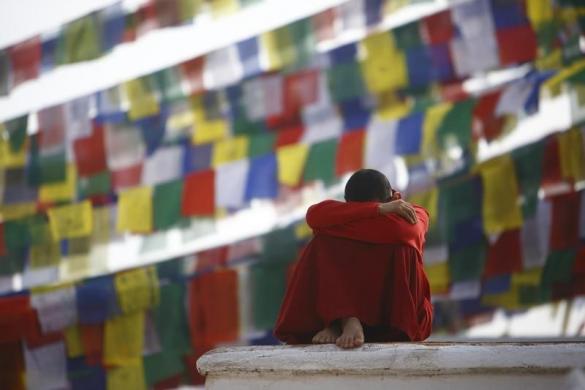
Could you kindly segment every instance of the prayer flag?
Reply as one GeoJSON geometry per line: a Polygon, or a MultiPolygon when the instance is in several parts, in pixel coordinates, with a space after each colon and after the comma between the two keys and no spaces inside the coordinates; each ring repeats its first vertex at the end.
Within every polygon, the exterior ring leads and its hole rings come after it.
{"type": "MultiPolygon", "coordinates": [[[[287,262],[262,262],[251,265],[251,270],[253,319],[254,326],[256,330],[270,329],[274,326],[285,290],[286,282],[286,275],[289,265],[287,262]]],[[[295,254],[292,254],[293,259],[295,254]]]]}
{"type": "Polygon", "coordinates": [[[125,24],[125,14],[121,3],[114,3],[98,11],[97,17],[102,28],[101,33],[101,49],[103,52],[107,52],[113,49],[124,40],[123,39],[125,24]]]}
{"type": "Polygon", "coordinates": [[[114,283],[117,294],[119,305],[123,313],[131,313],[149,308],[159,303],[159,282],[155,267],[143,267],[132,270],[118,273],[114,277],[114,283]]]}
{"type": "Polygon", "coordinates": [[[449,274],[449,268],[447,262],[442,262],[429,265],[425,265],[425,272],[429,281],[432,295],[444,293],[448,291],[450,279],[449,274]]]}
{"type": "Polygon", "coordinates": [[[159,105],[153,92],[153,87],[149,84],[149,80],[146,78],[140,78],[128,81],[123,84],[126,96],[130,104],[129,117],[131,120],[135,120],[154,115],[159,114],[159,105]]]}
{"type": "Polygon", "coordinates": [[[365,88],[359,63],[353,61],[351,62],[343,63],[332,66],[326,70],[327,74],[328,84],[333,100],[337,102],[353,99],[360,97],[364,94],[365,88]]]}
{"type": "Polygon", "coordinates": [[[253,37],[248,39],[241,41],[237,43],[237,47],[240,60],[243,70],[243,78],[252,77],[258,75],[262,72],[259,56],[258,37],[253,37]]]}
{"type": "Polygon", "coordinates": [[[160,290],[160,303],[152,308],[152,313],[158,335],[160,339],[162,349],[165,353],[171,351],[178,354],[183,354],[189,350],[189,332],[185,307],[186,301],[186,284],[181,281],[161,285],[160,290]]]}
{"type": "Polygon", "coordinates": [[[61,61],[62,64],[67,64],[92,60],[101,56],[101,50],[102,44],[100,41],[100,26],[98,26],[97,14],[93,13],[84,17],[74,20],[66,25],[63,29],[59,45],[63,54],[61,61]]]}
{"type": "Polygon", "coordinates": [[[87,176],[96,174],[103,171],[107,168],[106,163],[104,136],[104,130],[102,126],[96,125],[93,129],[91,136],[83,138],[75,139],[74,144],[75,162],[80,176],[87,176]]]}
{"type": "Polygon", "coordinates": [[[9,48],[9,53],[11,65],[12,81],[12,89],[26,81],[37,78],[40,72],[41,50],[41,44],[40,37],[37,36],[19,43],[9,48]]]}
{"type": "Polygon", "coordinates": [[[256,198],[275,198],[278,192],[277,171],[277,161],[274,153],[271,153],[250,159],[250,165],[247,182],[245,199],[250,200],[256,198]]]}
{"type": "Polygon", "coordinates": [[[205,89],[203,79],[203,71],[205,64],[205,56],[201,56],[182,63],[180,66],[181,72],[182,70],[183,78],[187,81],[188,87],[188,91],[192,94],[202,93],[205,89]]]}
{"type": "Polygon", "coordinates": [[[520,272],[523,270],[523,258],[521,249],[520,234],[520,230],[509,230],[500,234],[496,241],[490,244],[487,251],[486,262],[483,277],[487,278],[520,272]]]}
{"type": "Polygon", "coordinates": [[[571,280],[572,274],[572,270],[576,257],[576,253],[575,249],[567,249],[565,250],[552,250],[548,256],[542,274],[541,284],[545,286],[550,286],[555,283],[567,283],[571,280]]]}
{"type": "Polygon", "coordinates": [[[31,349],[25,347],[24,351],[26,371],[26,380],[27,388],[31,389],[50,388],[66,388],[68,384],[66,372],[66,361],[65,344],[61,341],[31,349]]]}
{"type": "Polygon", "coordinates": [[[194,145],[185,145],[184,159],[183,166],[183,174],[185,174],[196,171],[201,171],[209,169],[211,166],[211,160],[212,154],[213,144],[209,143],[210,144],[194,145]]]}
{"type": "Polygon", "coordinates": [[[419,21],[415,21],[400,26],[392,30],[391,31],[397,48],[404,51],[408,51],[409,49],[416,48],[423,46],[423,43],[421,33],[421,25],[419,21]]]}
{"type": "Polygon", "coordinates": [[[75,288],[71,286],[48,290],[44,292],[32,293],[30,300],[31,306],[36,309],[41,328],[41,330],[44,334],[62,330],[77,323],[76,298],[75,288]]]}
{"type": "MultiPolygon", "coordinates": [[[[99,278],[87,279],[76,285],[76,293],[77,311],[79,323],[85,325],[90,325],[101,324],[107,319],[119,312],[113,280],[112,276],[104,276],[99,278]]],[[[86,355],[90,355],[88,349],[84,348],[86,355]]]]}
{"type": "Polygon", "coordinates": [[[408,84],[407,64],[404,53],[397,48],[393,37],[388,31],[367,36],[361,43],[365,52],[365,60],[362,61],[362,70],[365,82],[370,92],[375,93],[379,93],[404,87],[408,84]]]}
{"type": "Polygon", "coordinates": [[[522,210],[524,218],[533,216],[536,211],[538,200],[538,192],[540,188],[542,177],[542,172],[545,142],[539,141],[534,143],[523,146],[512,151],[511,155],[514,162],[514,167],[518,182],[520,192],[523,198],[522,210]]]}
{"type": "Polygon", "coordinates": [[[447,43],[451,41],[454,35],[454,28],[451,16],[451,10],[445,10],[423,18],[421,20],[421,34],[424,38],[425,42],[429,44],[436,44],[447,43]]]}
{"type": "Polygon", "coordinates": [[[142,173],[142,183],[145,185],[157,185],[169,181],[179,179],[182,175],[183,161],[184,159],[183,154],[185,149],[181,146],[164,146],[166,147],[161,147],[153,154],[146,159],[142,173]]]}
{"type": "MultiPolygon", "coordinates": [[[[375,169],[382,171],[387,171],[389,166],[393,164],[395,154],[394,152],[396,132],[396,122],[374,118],[368,125],[365,138],[365,146],[364,167],[375,169]]],[[[389,178],[392,183],[392,178],[389,178]]]]}
{"type": "Polygon", "coordinates": [[[485,232],[489,234],[494,234],[502,231],[519,228],[522,226],[523,221],[521,211],[518,203],[518,186],[512,158],[508,155],[493,159],[482,165],[478,168],[483,180],[483,201],[482,212],[485,232]]]}
{"type": "Polygon", "coordinates": [[[333,139],[312,144],[308,154],[304,172],[303,180],[306,182],[317,180],[321,180],[326,184],[331,184],[335,178],[335,157],[337,153],[337,147],[338,143],[337,139],[333,139]]]}
{"type": "Polygon", "coordinates": [[[279,182],[282,184],[295,187],[300,183],[309,151],[309,147],[305,144],[300,143],[279,148],[276,153],[278,165],[278,174],[279,182]]]}
{"type": "Polygon", "coordinates": [[[234,161],[244,159],[247,157],[249,145],[249,138],[244,136],[237,136],[216,142],[213,147],[212,166],[216,168],[223,164],[234,161]]]}
{"type": "Polygon", "coordinates": [[[11,77],[10,60],[8,50],[0,50],[0,97],[8,94],[11,88],[11,77]]]}
{"type": "Polygon", "coordinates": [[[421,113],[417,113],[398,121],[396,132],[396,141],[395,152],[400,155],[409,154],[416,154],[420,149],[423,120],[423,116],[421,113]]]}
{"type": "Polygon", "coordinates": [[[581,204],[581,194],[576,192],[555,196],[551,198],[552,210],[552,216],[550,232],[550,251],[557,251],[577,247],[579,240],[579,223],[580,208],[585,206],[581,204]]]}
{"type": "Polygon", "coordinates": [[[182,204],[181,208],[183,216],[191,216],[212,215],[215,211],[215,171],[211,170],[206,171],[196,172],[188,175],[185,180],[182,198],[182,204]]]}
{"type": "MultiPolygon", "coordinates": [[[[144,168],[140,162],[139,164],[116,170],[112,172],[111,176],[111,180],[112,186],[115,192],[119,192],[126,189],[133,187],[139,186],[141,183],[142,169],[144,168]]],[[[103,178],[101,179],[105,181],[107,179],[103,178]]],[[[104,185],[107,183],[103,182],[102,184],[104,185]]]]}
{"type": "Polygon", "coordinates": [[[245,200],[246,181],[248,176],[249,166],[248,158],[243,160],[237,161],[219,166],[216,170],[215,191],[215,203],[218,207],[235,208],[240,208],[244,206],[245,200]]]}
{"type": "Polygon", "coordinates": [[[126,190],[120,193],[118,203],[118,208],[117,229],[119,232],[148,233],[152,231],[153,223],[152,197],[153,193],[152,187],[140,187],[126,190]]]}
{"type": "Polygon", "coordinates": [[[144,345],[145,315],[145,311],[137,311],[133,313],[121,315],[107,320],[104,327],[104,353],[103,360],[106,365],[117,366],[123,366],[141,361],[144,345]]]}
{"type": "Polygon", "coordinates": [[[145,157],[146,149],[143,139],[138,128],[134,126],[122,125],[108,125],[105,129],[105,140],[107,164],[108,168],[113,171],[128,168],[142,163],[145,157]]]}
{"type": "Polygon", "coordinates": [[[364,138],[367,133],[363,130],[362,130],[345,133],[340,140],[336,156],[336,175],[340,176],[346,173],[358,170],[363,167],[364,155],[364,138]]]}
{"type": "Polygon", "coordinates": [[[523,269],[532,269],[536,267],[541,267],[545,264],[546,258],[549,252],[551,230],[551,205],[549,200],[536,200],[534,208],[534,212],[529,216],[525,218],[521,233],[522,243],[523,265],[523,269]]]}
{"type": "Polygon", "coordinates": [[[311,20],[312,22],[315,35],[318,42],[329,40],[335,38],[335,30],[336,10],[333,8],[323,11],[312,16],[311,20]]]}
{"type": "Polygon", "coordinates": [[[474,99],[468,99],[468,100],[455,104],[448,112],[444,114],[442,122],[436,131],[436,135],[438,143],[442,150],[447,150],[448,147],[456,145],[466,150],[471,145],[472,125],[472,116],[475,103],[474,99]]]}
{"type": "Polygon", "coordinates": [[[91,202],[85,201],[77,204],[73,204],[59,207],[50,208],[48,211],[49,220],[53,236],[58,240],[66,238],[72,238],[85,237],[90,235],[92,231],[93,221],[93,215],[91,202]]]}
{"type": "Polygon", "coordinates": [[[467,246],[453,253],[449,250],[449,271],[450,279],[455,282],[480,279],[484,269],[486,253],[485,242],[482,242],[477,244],[467,246]]]}
{"type": "Polygon", "coordinates": [[[207,115],[204,105],[204,98],[200,95],[190,97],[194,116],[195,126],[194,132],[192,136],[192,140],[193,144],[202,144],[217,141],[227,137],[229,129],[227,121],[223,118],[223,113],[219,112],[214,115],[207,115]]]}
{"type": "Polygon", "coordinates": [[[163,141],[165,135],[168,116],[168,109],[161,109],[158,114],[136,120],[135,123],[139,128],[146,149],[147,155],[152,155],[159,147],[163,141]]]}
{"type": "Polygon", "coordinates": [[[570,182],[576,183],[585,180],[585,143],[581,132],[579,128],[574,128],[558,134],[559,153],[561,173],[563,178],[570,182]]]}
{"type": "Polygon", "coordinates": [[[505,28],[497,30],[497,41],[499,49],[499,60],[502,65],[506,65],[515,64],[533,61],[537,55],[537,43],[536,36],[530,25],[526,24],[513,27],[505,28]],[[522,45],[515,45],[514,42],[522,42],[522,45]]]}
{"type": "Polygon", "coordinates": [[[209,82],[211,87],[215,89],[223,88],[236,83],[241,80],[242,74],[242,68],[239,61],[237,48],[234,44],[220,49],[209,52],[206,56],[204,71],[206,78],[209,82]]]}
{"type": "Polygon", "coordinates": [[[129,389],[142,390],[146,390],[146,386],[144,374],[143,363],[141,359],[129,364],[112,369],[107,371],[107,390],[124,390],[129,389]]]}
{"type": "Polygon", "coordinates": [[[168,229],[177,224],[181,219],[181,199],[183,191],[183,180],[177,180],[157,185],[154,190],[153,198],[154,228],[157,230],[163,230],[168,229]]]}

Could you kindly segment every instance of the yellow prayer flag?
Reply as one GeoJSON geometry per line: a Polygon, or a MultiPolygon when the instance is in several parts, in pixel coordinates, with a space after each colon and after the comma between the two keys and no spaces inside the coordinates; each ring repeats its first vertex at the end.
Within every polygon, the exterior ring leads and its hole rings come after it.
{"type": "Polygon", "coordinates": [[[31,245],[29,255],[29,264],[30,268],[39,268],[51,266],[58,265],[61,259],[61,250],[59,242],[48,242],[43,244],[31,245]]]}
{"type": "Polygon", "coordinates": [[[447,261],[441,263],[425,264],[424,268],[429,282],[432,293],[442,293],[448,291],[450,279],[449,274],[449,269],[447,261]]]}
{"type": "Polygon", "coordinates": [[[526,8],[526,12],[531,24],[536,30],[545,23],[552,22],[554,15],[552,1],[547,0],[543,1],[541,0],[539,1],[527,1],[525,4],[526,8]]]}
{"type": "Polygon", "coordinates": [[[138,233],[147,233],[152,231],[153,223],[153,217],[152,200],[153,192],[152,187],[140,187],[127,190],[120,194],[118,204],[117,230],[120,232],[128,231],[138,233]]]}
{"type": "Polygon", "coordinates": [[[268,62],[267,70],[279,70],[297,62],[296,61],[297,56],[296,49],[288,28],[286,26],[278,29],[264,33],[260,37],[260,43],[263,48],[267,56],[268,62]]]}
{"type": "Polygon", "coordinates": [[[244,136],[239,136],[230,138],[216,142],[213,146],[212,164],[213,168],[232,161],[245,159],[247,156],[249,144],[249,138],[244,136]]]}
{"type": "Polygon", "coordinates": [[[223,117],[215,118],[208,118],[200,95],[191,98],[192,109],[195,126],[192,136],[192,144],[200,144],[213,142],[221,140],[228,136],[229,130],[228,122],[223,117]]]}
{"type": "Polygon", "coordinates": [[[544,82],[541,87],[549,91],[552,96],[558,96],[561,92],[561,87],[564,81],[570,77],[585,70],[585,58],[576,62],[569,66],[562,69],[556,74],[544,82]]]}
{"type": "Polygon", "coordinates": [[[523,221],[518,196],[518,185],[516,177],[516,172],[512,158],[508,154],[479,165],[477,169],[481,175],[483,180],[483,203],[482,208],[484,229],[487,234],[495,234],[504,231],[522,227],[523,221]]]}
{"type": "Polygon", "coordinates": [[[54,238],[58,240],[69,238],[77,238],[89,236],[92,232],[93,222],[92,204],[87,200],[83,202],[49,209],[48,213],[51,230],[54,238]]]}
{"type": "Polygon", "coordinates": [[[127,365],[108,370],[107,373],[107,390],[146,390],[147,388],[145,381],[142,359],[138,359],[138,361],[127,365]]]}
{"type": "MultiPolygon", "coordinates": [[[[556,49],[552,49],[550,53],[540,56],[536,59],[535,64],[536,68],[541,71],[546,70],[557,70],[562,68],[564,59],[562,49],[558,48],[556,49]]],[[[558,88],[558,92],[554,92],[553,95],[558,95],[560,92],[560,85],[553,89],[556,91],[558,88]]]]}
{"type": "Polygon", "coordinates": [[[378,102],[376,109],[376,114],[383,120],[389,120],[398,119],[407,116],[411,111],[412,103],[409,101],[401,97],[393,91],[382,93],[377,96],[378,102]]]}
{"type": "Polygon", "coordinates": [[[79,357],[84,355],[84,351],[80,333],[79,328],[76,324],[66,329],[64,333],[67,352],[67,357],[72,358],[79,357]]]}
{"type": "Polygon", "coordinates": [[[452,108],[452,103],[442,103],[429,108],[425,113],[423,124],[423,132],[421,146],[421,155],[428,157],[436,157],[438,154],[438,148],[436,140],[436,134],[438,129],[442,123],[445,116],[452,108]]]}
{"type": "Polygon", "coordinates": [[[110,208],[106,206],[94,208],[93,227],[93,232],[91,237],[92,241],[92,244],[105,244],[109,242],[110,238],[110,227],[111,215],[110,208]]]}
{"type": "Polygon", "coordinates": [[[216,17],[234,13],[240,8],[239,4],[237,0],[210,0],[209,2],[211,7],[212,13],[216,17]]]}
{"type": "Polygon", "coordinates": [[[21,167],[25,166],[26,162],[27,154],[26,155],[27,147],[27,142],[24,142],[21,148],[17,152],[12,151],[9,140],[4,138],[0,137],[0,168],[12,168],[21,167]]]}
{"type": "Polygon", "coordinates": [[[535,286],[539,286],[541,282],[542,275],[543,269],[542,267],[537,267],[520,273],[516,273],[512,274],[511,285],[515,287],[522,285],[535,286]]]}
{"type": "Polygon", "coordinates": [[[381,93],[385,91],[398,89],[408,85],[408,75],[405,56],[403,52],[396,48],[393,35],[387,32],[382,32],[376,34],[370,35],[361,41],[361,45],[365,52],[365,60],[362,61],[361,66],[364,79],[369,91],[375,93],[381,93]]]}
{"type": "Polygon", "coordinates": [[[36,203],[17,203],[19,204],[0,205],[0,216],[3,221],[18,219],[36,214],[37,207],[36,203]]]}
{"type": "Polygon", "coordinates": [[[68,164],[67,168],[65,181],[57,183],[47,184],[41,186],[39,195],[41,202],[71,201],[75,198],[77,186],[77,172],[74,164],[68,164]]]}
{"type": "Polygon", "coordinates": [[[432,224],[437,221],[438,211],[438,203],[439,193],[437,187],[434,187],[429,190],[424,192],[420,192],[409,196],[409,201],[415,204],[425,208],[429,213],[430,217],[430,223],[432,224]]]}
{"type": "Polygon", "coordinates": [[[481,303],[484,305],[504,308],[510,310],[519,309],[525,306],[520,303],[519,293],[519,289],[513,287],[508,291],[497,294],[487,294],[481,297],[481,303]]]}
{"type": "Polygon", "coordinates": [[[106,320],[104,334],[104,362],[106,365],[119,366],[123,366],[137,362],[142,360],[142,356],[144,343],[145,311],[138,311],[133,313],[122,315],[106,320]]]}
{"type": "Polygon", "coordinates": [[[155,96],[148,87],[145,80],[141,78],[131,80],[124,83],[124,89],[130,104],[129,117],[132,121],[146,117],[155,115],[159,113],[159,105],[155,96]]]}
{"type": "Polygon", "coordinates": [[[114,280],[116,290],[120,307],[124,313],[128,313],[149,308],[159,303],[159,286],[157,274],[154,267],[143,267],[129,271],[116,274],[114,280]]]}
{"type": "Polygon", "coordinates": [[[279,183],[290,186],[295,186],[299,184],[303,173],[309,150],[309,145],[299,143],[286,146],[277,149],[278,175],[279,183]]]}
{"type": "Polygon", "coordinates": [[[558,134],[561,171],[563,178],[577,182],[585,180],[585,160],[584,145],[581,132],[577,127],[558,134]]]}

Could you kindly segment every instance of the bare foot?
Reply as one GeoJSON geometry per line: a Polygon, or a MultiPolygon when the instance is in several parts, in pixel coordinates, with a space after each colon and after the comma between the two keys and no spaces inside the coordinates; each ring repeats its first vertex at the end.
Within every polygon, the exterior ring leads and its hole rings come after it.
{"type": "Polygon", "coordinates": [[[312,339],[312,343],[317,344],[332,344],[336,342],[341,333],[338,326],[331,326],[327,327],[317,333],[312,339]]]}
{"type": "Polygon", "coordinates": [[[359,347],[363,345],[364,341],[364,337],[363,328],[359,320],[355,317],[350,317],[342,320],[342,327],[343,331],[341,335],[337,338],[336,343],[338,347],[347,349],[359,347]]]}

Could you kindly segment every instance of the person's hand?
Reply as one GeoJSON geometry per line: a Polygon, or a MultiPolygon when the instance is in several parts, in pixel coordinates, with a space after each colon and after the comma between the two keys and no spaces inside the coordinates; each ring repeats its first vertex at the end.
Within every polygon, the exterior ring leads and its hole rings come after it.
{"type": "Polygon", "coordinates": [[[392,213],[396,214],[412,224],[417,224],[418,220],[414,207],[409,203],[401,199],[379,204],[378,209],[381,214],[387,214],[392,213]]]}

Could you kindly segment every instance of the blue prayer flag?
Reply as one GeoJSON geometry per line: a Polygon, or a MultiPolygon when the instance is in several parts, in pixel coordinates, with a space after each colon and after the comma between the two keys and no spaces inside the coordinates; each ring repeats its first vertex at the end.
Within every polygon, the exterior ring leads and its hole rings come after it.
{"type": "Polygon", "coordinates": [[[99,18],[102,22],[102,50],[105,52],[112,49],[123,41],[123,37],[126,25],[126,16],[120,2],[111,5],[102,10],[99,14],[99,18]]]}
{"type": "Polygon", "coordinates": [[[417,113],[415,114],[400,120],[398,123],[396,138],[395,151],[397,155],[415,154],[419,152],[420,148],[422,131],[423,117],[423,113],[417,113]]]}
{"type": "Polygon", "coordinates": [[[109,318],[120,312],[117,302],[117,296],[112,276],[107,276],[86,280],[76,286],[77,309],[79,322],[81,324],[100,324],[109,318]]]}
{"type": "Polygon", "coordinates": [[[275,153],[264,155],[262,155],[251,159],[247,181],[245,199],[250,200],[256,198],[276,198],[278,193],[277,170],[277,162],[275,153]]]}
{"type": "Polygon", "coordinates": [[[212,150],[213,144],[191,145],[190,141],[186,141],[185,144],[184,160],[183,165],[183,174],[185,175],[191,172],[200,171],[205,170],[210,168],[211,162],[212,150]]]}
{"type": "Polygon", "coordinates": [[[502,275],[493,277],[483,281],[482,286],[482,294],[498,294],[503,293],[509,291],[511,284],[511,275],[502,275]]]}
{"type": "Polygon", "coordinates": [[[251,38],[237,43],[237,47],[238,53],[243,70],[243,76],[244,78],[256,76],[262,72],[259,57],[259,49],[257,37],[253,37],[251,38]]]}

